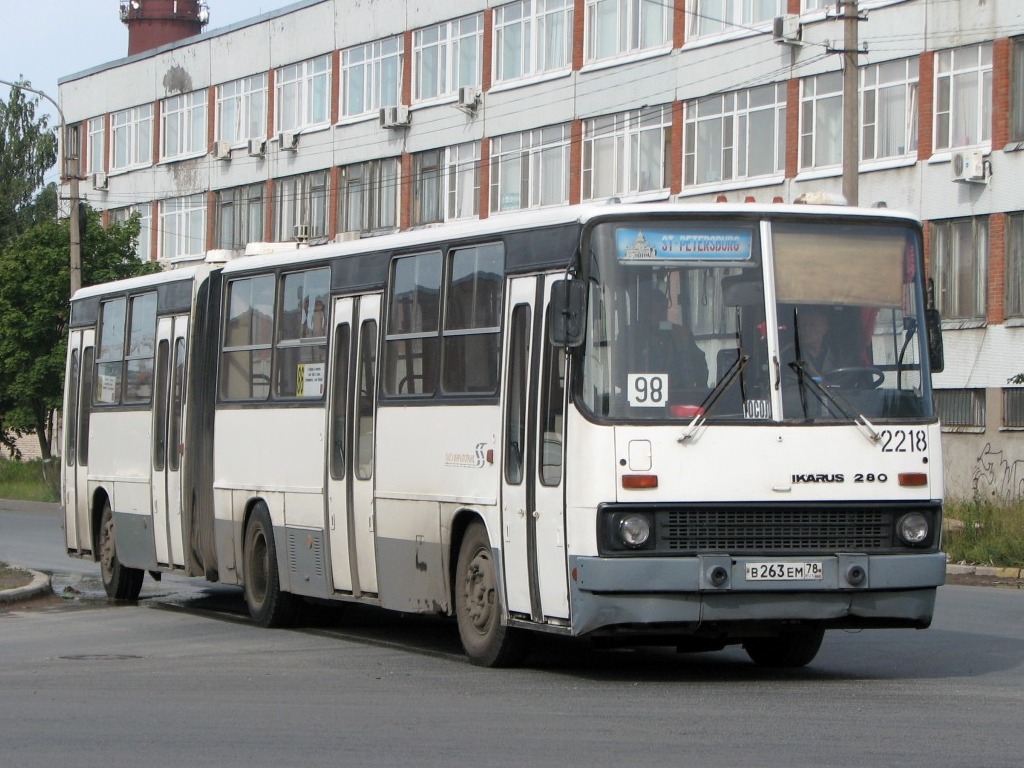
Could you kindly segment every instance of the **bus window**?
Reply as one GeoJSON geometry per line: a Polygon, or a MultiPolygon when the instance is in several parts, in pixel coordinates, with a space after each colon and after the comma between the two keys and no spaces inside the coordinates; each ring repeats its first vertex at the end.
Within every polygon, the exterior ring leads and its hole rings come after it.
{"type": "Polygon", "coordinates": [[[228,305],[220,373],[220,396],[229,400],[266,400],[270,390],[270,370],[274,297],[274,276],[267,275],[231,281],[229,286],[228,305]]]}
{"type": "Polygon", "coordinates": [[[347,437],[348,411],[348,383],[350,344],[350,327],[347,323],[338,327],[336,335],[336,344],[332,377],[333,382],[332,403],[332,419],[331,478],[337,480],[344,479],[346,470],[345,465],[345,445],[347,437]]]}
{"type": "Polygon", "coordinates": [[[93,396],[93,378],[89,373],[92,369],[94,357],[94,347],[88,347],[83,351],[82,360],[83,381],[82,394],[79,404],[78,444],[77,457],[80,466],[88,466],[89,457],[89,434],[93,396]]]}
{"type": "Polygon", "coordinates": [[[565,368],[565,347],[555,347],[545,340],[545,354],[541,410],[543,440],[541,445],[540,468],[540,479],[543,486],[556,486],[560,484],[562,475],[562,431],[564,418],[565,368]]]}
{"type": "Polygon", "coordinates": [[[430,252],[396,259],[393,266],[392,292],[388,313],[385,349],[384,392],[390,395],[430,395],[434,393],[437,364],[437,340],[442,264],[440,252],[430,252]]]}
{"type": "Polygon", "coordinates": [[[116,404],[120,402],[122,381],[122,363],[124,351],[124,340],[126,305],[126,299],[122,297],[101,303],[99,350],[96,368],[96,382],[95,395],[97,404],[116,404]]]}
{"type": "Polygon", "coordinates": [[[330,271],[327,267],[284,275],[279,301],[276,348],[274,359],[274,396],[278,398],[302,397],[307,398],[321,398],[324,393],[327,342],[326,313],[330,282],[330,271]]]}
{"type": "Polygon", "coordinates": [[[68,409],[64,417],[66,426],[65,431],[65,442],[66,464],[70,466],[75,464],[77,443],[79,382],[79,354],[77,349],[72,351],[69,376],[67,384],[68,390],[68,409]]]}
{"type": "Polygon", "coordinates": [[[510,484],[517,485],[522,482],[527,430],[527,410],[529,387],[528,377],[531,322],[531,314],[529,305],[524,304],[515,306],[512,314],[509,362],[509,387],[506,418],[505,455],[504,465],[506,481],[510,484]]]}
{"type": "Polygon", "coordinates": [[[153,469],[158,472],[163,471],[165,463],[167,444],[167,382],[169,347],[167,340],[161,340],[157,351],[156,382],[156,392],[154,408],[154,418],[152,448],[153,469]]]}
{"type": "Polygon", "coordinates": [[[496,394],[498,385],[500,316],[502,305],[504,262],[503,246],[499,243],[455,250],[451,253],[446,287],[443,349],[442,356],[442,387],[446,393],[496,394]]]}
{"type": "Polygon", "coordinates": [[[358,420],[354,448],[356,464],[356,477],[362,481],[372,478],[373,454],[374,395],[376,383],[376,349],[377,327],[376,321],[370,320],[363,323],[360,330],[358,382],[359,388],[355,418],[358,420]]]}
{"type": "Polygon", "coordinates": [[[185,371],[185,352],[186,346],[183,337],[176,340],[173,363],[173,373],[169,436],[170,453],[168,459],[168,463],[170,471],[178,471],[180,462],[180,447],[182,439],[182,421],[184,416],[183,407],[185,371]]]}
{"type": "Polygon", "coordinates": [[[148,403],[152,399],[156,331],[157,293],[149,293],[131,298],[130,323],[127,348],[125,356],[124,403],[148,403]]]}

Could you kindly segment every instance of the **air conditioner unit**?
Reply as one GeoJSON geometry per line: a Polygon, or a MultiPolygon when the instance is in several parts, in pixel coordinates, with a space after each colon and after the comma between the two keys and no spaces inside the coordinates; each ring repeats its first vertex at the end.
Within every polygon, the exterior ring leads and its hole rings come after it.
{"type": "Polygon", "coordinates": [[[475,112],[479,106],[481,98],[481,93],[475,86],[461,86],[458,91],[458,95],[457,106],[464,111],[475,112]]]}
{"type": "Polygon", "coordinates": [[[217,160],[230,160],[231,156],[232,146],[230,142],[226,141],[216,141],[214,149],[214,154],[217,160]]]}
{"type": "Polygon", "coordinates": [[[104,172],[97,172],[92,175],[92,187],[96,190],[106,190],[108,187],[108,175],[104,172]]]}
{"type": "Polygon", "coordinates": [[[299,224],[293,226],[293,238],[296,242],[303,243],[308,242],[310,235],[309,225],[305,224],[299,224]]]}
{"type": "Polygon", "coordinates": [[[345,231],[335,234],[332,242],[337,243],[352,241],[360,239],[361,235],[361,232],[357,230],[345,231]]]}
{"type": "Polygon", "coordinates": [[[788,14],[783,16],[778,16],[773,19],[772,33],[774,42],[786,45],[802,45],[801,39],[801,27],[798,14],[788,14]]]}
{"type": "Polygon", "coordinates": [[[247,147],[248,155],[251,157],[255,157],[264,155],[266,150],[266,141],[263,139],[256,138],[258,139],[249,139],[247,147]]]}
{"type": "Polygon", "coordinates": [[[985,183],[986,179],[986,162],[982,150],[954,151],[951,158],[952,177],[954,181],[977,182],[985,183]]]}
{"type": "Polygon", "coordinates": [[[299,134],[295,132],[281,132],[279,135],[279,148],[283,151],[296,151],[298,144],[299,134]]]}
{"type": "Polygon", "coordinates": [[[398,106],[384,107],[380,109],[379,116],[380,127],[385,128],[397,128],[406,127],[410,124],[411,120],[410,112],[408,107],[403,105],[398,106]]]}

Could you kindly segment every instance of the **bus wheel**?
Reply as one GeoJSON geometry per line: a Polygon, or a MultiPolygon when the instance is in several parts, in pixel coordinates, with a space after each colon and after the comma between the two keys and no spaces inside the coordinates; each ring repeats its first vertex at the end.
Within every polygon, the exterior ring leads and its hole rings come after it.
{"type": "Polygon", "coordinates": [[[120,563],[116,551],[112,511],[108,499],[104,504],[100,524],[98,548],[102,580],[107,597],[117,600],[135,601],[140,594],[145,573],[140,569],[130,568],[120,563]]]}
{"type": "Polygon", "coordinates": [[[750,639],[742,645],[752,661],[759,666],[774,668],[796,668],[806,666],[816,657],[823,640],[824,629],[810,629],[784,633],[774,637],[750,639]]]}
{"type": "Polygon", "coordinates": [[[265,504],[260,501],[254,509],[247,527],[244,542],[244,593],[249,612],[255,624],[264,627],[286,627],[292,620],[295,610],[295,596],[281,590],[277,561],[276,546],[269,512],[265,504]]]}
{"type": "Polygon", "coordinates": [[[527,652],[527,639],[524,632],[502,624],[502,608],[498,578],[486,529],[480,522],[474,522],[467,530],[459,551],[456,576],[455,605],[460,638],[468,658],[473,664],[490,667],[514,666],[522,662],[527,652]]]}

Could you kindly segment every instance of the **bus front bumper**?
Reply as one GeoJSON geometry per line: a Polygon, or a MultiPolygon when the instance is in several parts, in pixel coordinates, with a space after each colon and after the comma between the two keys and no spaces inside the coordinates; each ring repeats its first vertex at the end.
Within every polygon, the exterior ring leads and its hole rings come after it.
{"type": "Polygon", "coordinates": [[[886,555],[847,554],[801,557],[734,557],[722,554],[675,558],[609,558],[578,556],[570,558],[570,585],[573,635],[603,631],[644,633],[646,628],[678,631],[685,634],[749,634],[753,628],[805,622],[825,628],[926,627],[931,623],[937,587],[944,583],[946,559],[942,552],[886,555]],[[811,571],[807,564],[814,564],[814,578],[791,578],[811,571]],[[795,566],[780,571],[777,566],[795,566]],[[751,570],[766,578],[757,579],[751,570]],[[789,579],[771,578],[785,574],[789,579]]]}

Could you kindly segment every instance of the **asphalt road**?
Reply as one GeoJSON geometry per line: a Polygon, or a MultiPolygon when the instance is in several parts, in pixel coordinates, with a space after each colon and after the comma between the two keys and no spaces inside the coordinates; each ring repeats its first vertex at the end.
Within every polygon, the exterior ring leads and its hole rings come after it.
{"type": "Polygon", "coordinates": [[[148,581],[138,605],[113,605],[99,595],[96,564],[65,558],[54,513],[0,512],[0,559],[54,572],[57,589],[74,585],[80,595],[0,612],[0,766],[394,766],[752,766],[954,766],[1019,768],[1024,759],[1024,590],[957,586],[942,587],[932,629],[829,634],[814,664],[797,672],[769,672],[750,665],[741,650],[684,656],[660,649],[594,652],[586,643],[551,639],[540,646],[525,669],[483,670],[464,662],[452,623],[363,609],[312,613],[304,627],[294,630],[259,630],[246,620],[239,590],[185,580],[148,581]]]}

